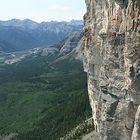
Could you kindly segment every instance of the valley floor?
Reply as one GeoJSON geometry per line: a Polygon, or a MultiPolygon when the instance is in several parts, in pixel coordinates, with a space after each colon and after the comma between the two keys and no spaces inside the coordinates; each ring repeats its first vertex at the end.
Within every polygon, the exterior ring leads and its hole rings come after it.
{"type": "Polygon", "coordinates": [[[16,140],[57,140],[61,137],[65,135],[83,121],[91,116],[91,111],[88,99],[86,80],[86,75],[83,71],[82,67],[82,63],[78,60],[66,58],[64,60],[58,61],[54,63],[45,56],[36,55],[32,55],[23,59],[23,60],[18,62],[14,64],[4,64],[0,65],[0,129],[0,135],[7,135],[13,133],[18,133],[18,137],[16,137],[16,140]]]}

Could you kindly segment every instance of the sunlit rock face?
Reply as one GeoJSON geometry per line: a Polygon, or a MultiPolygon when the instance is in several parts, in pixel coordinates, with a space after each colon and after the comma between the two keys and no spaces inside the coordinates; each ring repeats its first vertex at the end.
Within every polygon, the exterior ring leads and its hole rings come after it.
{"type": "Polygon", "coordinates": [[[87,12],[84,17],[85,24],[84,35],[84,43],[83,47],[84,61],[84,68],[87,73],[88,77],[88,90],[90,102],[92,109],[93,116],[96,130],[100,135],[99,140],[140,140],[140,74],[140,0],[86,0],[87,12]]]}

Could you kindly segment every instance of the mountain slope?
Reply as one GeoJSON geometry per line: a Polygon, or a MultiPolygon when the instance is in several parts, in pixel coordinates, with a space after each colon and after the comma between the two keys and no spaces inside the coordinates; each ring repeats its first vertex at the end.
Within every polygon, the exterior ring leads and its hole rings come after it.
{"type": "Polygon", "coordinates": [[[15,27],[2,27],[1,25],[0,30],[0,50],[6,52],[17,51],[21,50],[28,49],[35,47],[37,47],[39,44],[39,40],[36,39],[38,38],[35,38],[29,33],[19,28],[15,27]]]}
{"type": "Polygon", "coordinates": [[[74,44],[71,42],[75,41],[79,42],[82,38],[82,35],[75,32],[71,36],[60,43],[51,47],[47,48],[38,48],[27,51],[13,53],[4,55],[5,54],[0,55],[1,60],[0,67],[0,120],[0,135],[5,135],[13,133],[18,133],[17,140],[56,140],[65,135],[73,128],[74,128],[80,123],[91,116],[91,111],[89,105],[87,91],[86,79],[86,75],[83,71],[82,61],[75,59],[75,52],[78,42],[71,50],[69,44],[74,44]],[[4,63],[13,59],[19,59],[14,63],[6,64],[4,63]],[[64,53],[61,53],[64,47],[66,50],[67,46],[69,51],[64,51],[64,53]]]}
{"type": "Polygon", "coordinates": [[[47,47],[50,45],[56,44],[68,36],[71,32],[76,31],[82,32],[83,25],[82,21],[74,21],[74,20],[70,22],[59,22],[55,21],[47,22],[37,23],[28,19],[24,20],[12,19],[14,20],[4,21],[0,21],[0,49],[1,51],[10,52],[18,51],[32,48],[39,47],[47,47]]]}

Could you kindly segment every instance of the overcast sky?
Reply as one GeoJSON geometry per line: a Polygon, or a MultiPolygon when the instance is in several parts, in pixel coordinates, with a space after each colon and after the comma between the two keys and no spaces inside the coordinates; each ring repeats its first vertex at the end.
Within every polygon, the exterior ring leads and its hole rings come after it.
{"type": "Polygon", "coordinates": [[[38,22],[45,21],[56,20],[60,21],[64,20],[68,21],[74,19],[82,19],[83,15],[85,12],[85,0],[0,0],[0,20],[8,20],[13,18],[24,19],[29,18],[38,22]]]}

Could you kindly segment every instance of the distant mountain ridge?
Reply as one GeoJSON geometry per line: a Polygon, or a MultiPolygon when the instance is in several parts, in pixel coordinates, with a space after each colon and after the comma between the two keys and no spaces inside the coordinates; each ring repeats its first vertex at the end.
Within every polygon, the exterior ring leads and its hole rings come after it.
{"type": "Polygon", "coordinates": [[[78,20],[64,21],[44,21],[40,23],[37,22],[29,19],[19,20],[21,19],[10,19],[12,20],[1,21],[0,19],[0,26],[6,26],[19,27],[23,27],[29,29],[35,29],[41,27],[39,26],[49,25],[62,24],[74,26],[83,26],[83,22],[82,20],[78,20]]]}
{"type": "Polygon", "coordinates": [[[34,29],[38,27],[39,23],[36,22],[29,19],[19,20],[21,19],[12,19],[10,20],[4,21],[0,21],[0,26],[6,26],[19,27],[23,27],[29,29],[27,28],[31,29],[34,29]]]}
{"type": "Polygon", "coordinates": [[[83,22],[80,20],[73,20],[69,22],[64,21],[60,22],[56,21],[44,22],[38,23],[29,19],[22,20],[16,19],[11,19],[13,20],[4,21],[0,21],[0,51],[9,52],[19,51],[27,49],[35,48],[36,47],[47,47],[51,45],[56,44],[65,38],[71,33],[75,31],[81,32],[83,28],[83,22]]]}

